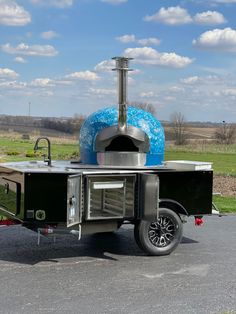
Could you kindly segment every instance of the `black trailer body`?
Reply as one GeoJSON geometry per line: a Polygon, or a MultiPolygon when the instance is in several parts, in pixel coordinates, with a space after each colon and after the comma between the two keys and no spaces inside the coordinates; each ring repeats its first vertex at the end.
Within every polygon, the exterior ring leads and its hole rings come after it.
{"type": "MultiPolygon", "coordinates": [[[[114,231],[124,223],[132,223],[135,227],[135,238],[142,249],[150,254],[159,255],[170,253],[176,246],[164,250],[165,245],[160,242],[161,251],[152,250],[145,244],[146,238],[142,239],[145,233],[151,234],[148,240],[152,239],[154,225],[163,214],[163,209],[166,218],[166,210],[177,216],[170,218],[174,225],[165,231],[166,241],[172,242],[170,238],[175,227],[175,234],[179,229],[183,235],[181,223],[184,216],[192,216],[200,217],[207,214],[211,214],[212,208],[212,187],[213,175],[212,170],[176,170],[164,166],[138,169],[123,169],[107,167],[93,167],[61,161],[55,161],[50,167],[42,162],[31,163],[27,162],[6,163],[0,165],[0,214],[20,222],[24,226],[36,231],[48,229],[54,230],[50,232],[76,230],[81,235],[89,233],[114,231]],[[145,231],[146,225],[150,227],[145,231]]],[[[180,241],[181,236],[177,234],[177,242],[180,241]]],[[[157,241],[157,232],[156,230],[154,240],[157,241]]],[[[163,220],[161,229],[167,222],[163,220]]]]}

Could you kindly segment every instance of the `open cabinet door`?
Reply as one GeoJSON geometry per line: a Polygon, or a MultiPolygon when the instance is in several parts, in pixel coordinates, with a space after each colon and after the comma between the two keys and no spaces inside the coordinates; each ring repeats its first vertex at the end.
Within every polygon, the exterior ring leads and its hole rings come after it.
{"type": "Polygon", "coordinates": [[[82,175],[80,174],[75,174],[77,175],[72,175],[68,177],[67,184],[67,227],[71,227],[73,226],[81,223],[82,215],[82,175]]]}

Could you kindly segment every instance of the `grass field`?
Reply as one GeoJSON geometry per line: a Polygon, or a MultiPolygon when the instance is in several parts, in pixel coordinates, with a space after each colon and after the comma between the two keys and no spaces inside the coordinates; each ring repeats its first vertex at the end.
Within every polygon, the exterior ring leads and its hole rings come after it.
{"type": "Polygon", "coordinates": [[[230,197],[218,196],[214,196],[213,199],[214,202],[222,214],[223,213],[236,213],[236,197],[230,197]]]}
{"type": "MultiPolygon", "coordinates": [[[[166,146],[165,160],[191,160],[213,162],[214,175],[226,175],[235,176],[236,180],[236,145],[216,145],[204,143],[199,144],[191,144],[184,146],[177,147],[175,146],[166,146]]],[[[31,140],[23,140],[19,138],[6,137],[4,134],[4,137],[0,137],[0,162],[42,159],[42,154],[47,152],[45,150],[39,151],[35,155],[33,149],[36,138],[31,140]]],[[[79,159],[79,147],[75,138],[66,139],[62,138],[58,139],[55,138],[51,139],[52,149],[52,159],[79,159]]],[[[222,212],[236,212],[236,197],[223,197],[217,196],[213,199],[222,212]]]]}
{"type": "Polygon", "coordinates": [[[228,152],[227,153],[223,152],[195,152],[191,150],[177,150],[172,148],[168,148],[166,149],[165,158],[167,160],[190,160],[201,161],[212,162],[213,164],[214,173],[220,175],[229,175],[236,176],[236,149],[234,153],[228,152]]]}
{"type": "MultiPolygon", "coordinates": [[[[35,154],[33,149],[35,141],[33,140],[26,140],[7,138],[0,138],[0,162],[30,160],[39,158],[42,154],[48,153],[46,149],[39,150],[35,154]]],[[[51,142],[52,145],[51,150],[52,155],[52,159],[78,159],[79,155],[79,146],[77,145],[75,140],[57,139],[53,139],[51,142]]],[[[44,145],[42,141],[41,144],[44,145]]]]}

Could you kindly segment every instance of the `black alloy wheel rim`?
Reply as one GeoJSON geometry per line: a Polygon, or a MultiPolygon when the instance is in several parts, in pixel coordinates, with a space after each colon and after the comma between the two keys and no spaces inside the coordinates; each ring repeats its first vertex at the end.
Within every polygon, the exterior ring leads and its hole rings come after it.
{"type": "Polygon", "coordinates": [[[172,218],[168,216],[160,216],[157,222],[152,222],[149,227],[148,233],[148,237],[151,243],[155,246],[161,248],[165,247],[171,244],[171,243],[175,237],[176,230],[176,226],[172,218]]]}

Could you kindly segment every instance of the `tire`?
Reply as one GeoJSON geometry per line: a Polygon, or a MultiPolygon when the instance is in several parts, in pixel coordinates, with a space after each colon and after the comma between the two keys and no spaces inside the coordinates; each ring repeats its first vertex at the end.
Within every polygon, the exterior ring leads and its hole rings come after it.
{"type": "Polygon", "coordinates": [[[173,211],[167,208],[159,208],[159,217],[156,222],[152,222],[141,220],[140,223],[135,226],[134,231],[134,236],[137,244],[143,251],[149,255],[161,256],[170,254],[173,250],[177,247],[181,240],[183,232],[183,226],[180,217],[173,211]]]}

